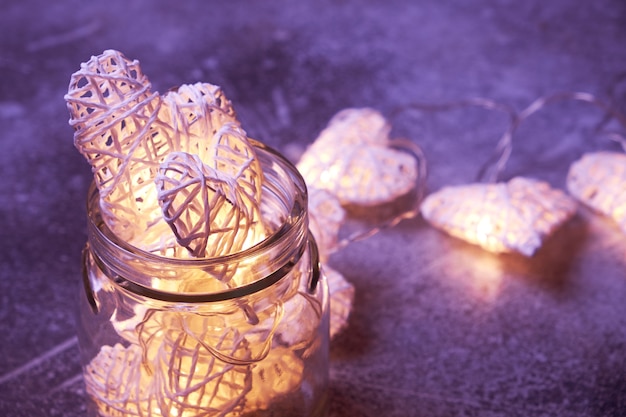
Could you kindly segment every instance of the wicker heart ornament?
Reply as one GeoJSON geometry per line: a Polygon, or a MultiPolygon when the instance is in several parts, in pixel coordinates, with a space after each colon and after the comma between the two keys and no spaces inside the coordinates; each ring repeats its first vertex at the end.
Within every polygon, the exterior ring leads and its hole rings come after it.
{"type": "Polygon", "coordinates": [[[542,244],[544,239],[551,234],[561,225],[574,215],[577,207],[576,202],[561,191],[550,187],[547,183],[532,179],[517,177],[506,183],[484,184],[472,184],[446,187],[428,196],[423,202],[421,210],[423,217],[434,226],[445,231],[451,235],[475,244],[495,253],[517,252],[530,257],[542,244]]]}
{"type": "Polygon", "coordinates": [[[626,234],[626,154],[614,152],[597,152],[587,154],[573,164],[570,168],[567,179],[567,189],[578,200],[599,212],[614,219],[626,234]]]}
{"type": "Polygon", "coordinates": [[[328,125],[302,156],[297,166],[309,186],[327,190],[336,196],[342,204],[351,204],[369,206],[387,202],[410,191],[414,187],[418,176],[417,165],[414,157],[407,153],[392,148],[388,135],[390,128],[383,116],[375,110],[367,108],[361,109],[345,109],[332,118],[328,125]]]}

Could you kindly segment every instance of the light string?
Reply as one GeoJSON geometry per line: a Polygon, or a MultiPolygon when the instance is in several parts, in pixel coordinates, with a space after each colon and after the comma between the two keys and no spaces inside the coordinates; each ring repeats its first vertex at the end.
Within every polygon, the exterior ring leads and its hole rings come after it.
{"type": "MultiPolygon", "coordinates": [[[[606,117],[612,117],[626,128],[626,118],[611,106],[600,100],[591,94],[583,92],[560,92],[538,98],[515,116],[506,132],[503,134],[496,147],[496,154],[499,155],[495,164],[495,169],[493,174],[489,179],[490,183],[498,180],[502,173],[512,153],[514,135],[522,123],[532,115],[538,112],[550,104],[561,101],[579,101],[588,103],[593,105],[605,112],[606,117]]],[[[623,135],[617,132],[606,132],[612,140],[619,142],[626,151],[626,140],[623,135]]],[[[487,169],[485,166],[480,170],[479,179],[483,176],[487,169]]]]}
{"type": "MultiPolygon", "coordinates": [[[[413,102],[402,105],[392,110],[391,115],[392,120],[398,118],[404,111],[417,110],[424,112],[441,112],[470,107],[479,107],[487,110],[505,113],[510,119],[509,124],[498,141],[492,155],[480,168],[477,175],[477,182],[497,182],[500,178],[512,153],[514,136],[524,121],[550,104],[561,101],[579,101],[591,104],[604,112],[604,118],[595,130],[599,131],[600,126],[607,123],[613,118],[626,130],[626,117],[613,106],[586,92],[559,92],[538,98],[521,111],[516,111],[513,107],[488,98],[478,97],[438,104],[413,102]]],[[[602,131],[601,133],[607,136],[612,140],[619,143],[626,152],[626,139],[623,133],[613,131],[602,131]]]]}

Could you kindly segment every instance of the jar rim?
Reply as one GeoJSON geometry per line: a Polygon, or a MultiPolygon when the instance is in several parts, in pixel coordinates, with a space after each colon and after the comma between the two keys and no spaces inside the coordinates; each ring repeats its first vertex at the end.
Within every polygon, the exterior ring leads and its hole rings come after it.
{"type": "MultiPolygon", "coordinates": [[[[309,246],[315,245],[308,229],[307,216],[293,215],[297,204],[295,200],[288,209],[282,223],[265,238],[259,242],[245,249],[227,255],[199,258],[178,258],[162,256],[142,249],[131,244],[118,237],[108,226],[100,216],[94,216],[92,206],[94,197],[99,203],[98,190],[93,181],[88,189],[87,210],[90,234],[105,246],[110,245],[122,255],[132,259],[140,259],[150,264],[160,264],[165,269],[186,268],[196,270],[206,270],[226,264],[235,264],[244,260],[268,252],[286,238],[298,233],[298,229],[304,227],[305,233],[309,241],[309,246]]],[[[302,256],[307,246],[302,244],[295,253],[291,253],[278,268],[262,278],[243,285],[213,292],[170,292],[153,288],[122,276],[107,265],[98,254],[93,257],[99,268],[111,276],[116,284],[134,293],[162,301],[193,302],[221,301],[241,297],[271,286],[289,273],[302,256]]],[[[276,150],[258,141],[250,139],[252,145],[277,159],[293,178],[298,189],[303,190],[305,214],[308,199],[305,181],[295,166],[276,150]]]]}
{"type": "MultiPolygon", "coordinates": [[[[307,246],[302,245],[294,257],[275,271],[261,279],[252,282],[246,285],[240,286],[217,292],[203,293],[176,293],[159,290],[145,286],[110,272],[110,268],[107,268],[99,258],[95,257],[94,260],[100,269],[105,271],[109,271],[108,274],[113,275],[113,280],[116,285],[137,295],[146,297],[158,301],[176,303],[205,303],[226,301],[240,298],[255,293],[271,286],[278,282],[288,275],[301,259],[307,246]]],[[[309,235],[308,248],[312,257],[313,274],[308,285],[307,290],[314,293],[320,275],[319,256],[312,235],[309,235]]]]}

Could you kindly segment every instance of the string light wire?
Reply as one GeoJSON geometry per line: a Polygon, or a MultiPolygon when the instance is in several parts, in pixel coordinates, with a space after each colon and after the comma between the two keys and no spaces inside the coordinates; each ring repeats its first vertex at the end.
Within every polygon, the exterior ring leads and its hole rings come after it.
{"type": "Polygon", "coordinates": [[[480,168],[477,175],[477,181],[492,183],[499,180],[510,158],[513,148],[513,137],[523,122],[533,115],[552,103],[566,101],[579,101],[591,104],[604,112],[604,119],[595,130],[619,143],[626,152],[626,138],[623,133],[616,131],[600,130],[601,126],[606,124],[612,119],[616,120],[626,131],[626,117],[613,106],[586,92],[558,92],[538,98],[521,111],[516,111],[513,107],[488,98],[478,97],[455,101],[436,104],[412,102],[395,108],[391,113],[392,121],[406,111],[415,110],[426,112],[441,112],[470,107],[479,107],[487,110],[505,113],[509,119],[508,125],[498,141],[493,153],[485,163],[480,168]]]}

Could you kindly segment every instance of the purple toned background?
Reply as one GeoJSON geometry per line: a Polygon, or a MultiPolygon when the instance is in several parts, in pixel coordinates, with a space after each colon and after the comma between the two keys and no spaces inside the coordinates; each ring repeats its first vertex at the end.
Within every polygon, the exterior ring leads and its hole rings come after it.
{"type": "MultiPolygon", "coordinates": [[[[79,255],[85,240],[84,202],[90,178],[89,166],[74,148],[63,98],[71,75],[89,57],[112,47],[140,60],[155,89],[162,91],[181,84],[203,81],[221,85],[235,105],[249,134],[294,157],[312,141],[334,113],[346,107],[372,106],[389,115],[395,107],[414,101],[437,103],[479,96],[492,98],[521,110],[537,97],[559,91],[586,91],[626,108],[626,3],[622,0],[569,1],[451,0],[226,1],[78,1],[4,0],[0,13],[0,411],[1,417],[83,416],[83,393],[73,321],[73,312],[80,274],[79,255]]],[[[356,285],[356,301],[349,328],[333,342],[330,393],[332,417],[375,416],[508,416],[626,416],[626,236],[610,221],[583,209],[533,258],[493,255],[442,234],[416,218],[334,255],[331,264],[356,285]]],[[[406,114],[394,122],[394,134],[407,136],[423,147],[430,164],[429,190],[472,181],[507,124],[503,115],[473,108],[434,114],[406,114]]],[[[516,137],[513,157],[503,176],[532,175],[562,189],[568,166],[586,151],[619,147],[592,134],[603,115],[588,104],[564,103],[549,107],[523,125],[516,137]]]]}

